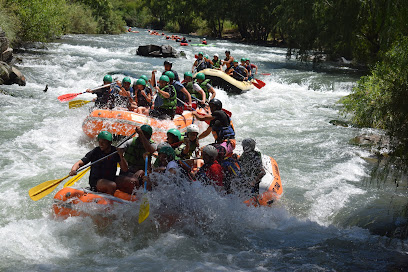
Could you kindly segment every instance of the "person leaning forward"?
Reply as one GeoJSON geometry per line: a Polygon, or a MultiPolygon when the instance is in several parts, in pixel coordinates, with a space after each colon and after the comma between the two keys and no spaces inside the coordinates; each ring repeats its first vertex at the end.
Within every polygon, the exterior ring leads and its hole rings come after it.
{"type": "Polygon", "coordinates": [[[91,166],[89,179],[89,183],[91,190],[105,193],[113,195],[117,189],[121,189],[119,185],[116,182],[117,178],[116,174],[117,168],[117,163],[119,163],[120,167],[123,171],[128,171],[128,164],[126,160],[123,156],[123,150],[116,149],[116,147],[112,146],[112,141],[113,137],[111,133],[107,131],[101,131],[97,137],[99,145],[85,155],[82,159],[78,161],[72,166],[70,174],[72,176],[76,175],[79,168],[87,164],[98,160],[118,150],[118,152],[91,166]]]}

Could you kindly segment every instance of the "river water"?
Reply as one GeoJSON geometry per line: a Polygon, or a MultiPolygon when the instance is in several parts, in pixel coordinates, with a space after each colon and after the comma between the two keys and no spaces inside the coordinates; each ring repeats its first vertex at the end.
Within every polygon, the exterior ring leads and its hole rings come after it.
{"type": "MultiPolygon", "coordinates": [[[[141,29],[141,33],[128,33],[115,36],[101,35],[70,35],[51,43],[24,51],[18,54],[24,61],[18,66],[27,77],[27,86],[1,86],[4,92],[0,94],[1,125],[0,194],[0,271],[275,271],[394,271],[408,266],[405,240],[387,238],[383,234],[406,221],[399,216],[407,191],[368,178],[372,167],[364,158],[370,155],[367,150],[348,144],[350,138],[370,130],[332,126],[328,121],[339,118],[339,99],[350,92],[358,77],[348,69],[331,68],[313,69],[312,65],[285,59],[286,49],[239,44],[220,40],[210,40],[214,47],[182,47],[161,37],[151,36],[141,29]],[[68,105],[57,100],[58,95],[80,92],[100,84],[104,75],[110,72],[122,80],[124,73],[135,77],[144,74],[150,74],[153,69],[163,70],[163,59],[148,58],[135,55],[137,46],[149,44],[169,44],[186,52],[187,57],[173,60],[175,69],[180,75],[189,70],[198,51],[222,56],[227,48],[236,58],[248,57],[259,66],[259,72],[271,74],[258,77],[266,83],[265,88],[252,90],[241,95],[230,96],[217,88],[217,96],[232,114],[239,142],[246,137],[255,137],[259,151],[275,158],[280,168],[284,193],[280,201],[272,208],[259,208],[247,207],[234,197],[221,197],[213,190],[196,184],[180,190],[169,184],[150,195],[152,214],[143,224],[137,225],[138,205],[115,207],[113,220],[96,223],[89,218],[54,219],[51,208],[53,193],[35,203],[28,196],[28,189],[47,180],[63,178],[74,163],[97,143],[83,133],[81,125],[89,110],[90,104],[78,109],[68,109],[68,105]],[[178,214],[176,224],[165,224],[171,214],[178,214]],[[49,87],[47,92],[43,92],[46,83],[49,87]]],[[[83,178],[77,185],[86,187],[88,178],[83,178]]],[[[92,94],[84,94],[78,99],[92,99],[92,94]]],[[[193,44],[199,41],[193,36],[193,44]]]]}

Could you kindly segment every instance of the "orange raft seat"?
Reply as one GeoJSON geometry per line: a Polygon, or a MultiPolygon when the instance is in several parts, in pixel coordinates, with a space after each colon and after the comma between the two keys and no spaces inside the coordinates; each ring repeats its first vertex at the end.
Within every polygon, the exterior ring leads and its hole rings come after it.
{"type": "Polygon", "coordinates": [[[275,201],[279,199],[283,192],[283,188],[282,186],[281,179],[277,162],[273,158],[269,156],[263,155],[262,158],[264,167],[266,174],[262,179],[259,185],[259,195],[253,197],[243,202],[250,206],[271,206],[275,201]]]}
{"type": "MultiPolygon", "coordinates": [[[[148,116],[130,111],[120,110],[94,109],[84,121],[82,127],[85,134],[92,138],[96,137],[100,131],[106,130],[116,135],[125,136],[130,136],[135,130],[136,126],[140,126],[146,124],[150,125],[153,129],[152,139],[157,142],[165,141],[167,137],[166,134],[170,128],[177,128],[181,133],[185,132],[187,127],[193,123],[201,122],[194,117],[190,111],[184,111],[182,115],[176,115],[173,120],[161,120],[148,116]]],[[[197,111],[204,114],[206,113],[204,109],[198,109],[197,111]]]]}
{"type": "Polygon", "coordinates": [[[66,187],[57,192],[54,198],[53,210],[55,215],[62,218],[67,218],[71,216],[88,216],[92,209],[93,214],[96,211],[105,213],[115,204],[120,204],[134,202],[139,199],[134,195],[130,195],[118,190],[115,192],[114,196],[85,189],[79,189],[68,187],[66,187]]]}

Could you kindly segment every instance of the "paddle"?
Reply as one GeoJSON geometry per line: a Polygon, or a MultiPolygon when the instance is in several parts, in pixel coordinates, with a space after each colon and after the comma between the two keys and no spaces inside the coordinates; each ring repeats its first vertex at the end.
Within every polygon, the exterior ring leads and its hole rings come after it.
{"type": "MultiPolygon", "coordinates": [[[[144,183],[144,194],[142,202],[140,206],[138,223],[140,224],[141,223],[146,220],[149,215],[150,207],[150,206],[146,193],[147,180],[144,183]]],[[[147,176],[148,158],[148,156],[146,156],[145,163],[145,176],[147,176]]]]}
{"type": "Polygon", "coordinates": [[[74,176],[69,180],[65,183],[63,187],[66,188],[64,187],[69,187],[71,186],[83,177],[90,169],[90,167],[87,168],[83,171],[75,176],[74,176]]]}
{"type": "MultiPolygon", "coordinates": [[[[69,101],[73,99],[79,95],[82,94],[87,93],[86,90],[85,92],[79,93],[75,93],[65,94],[58,97],[58,100],[61,102],[65,102],[69,101]]],[[[109,86],[112,84],[107,84],[93,89],[90,90],[93,91],[98,90],[109,86]]]]}
{"type": "Polygon", "coordinates": [[[263,75],[268,76],[272,74],[270,73],[261,73],[261,75],[263,75]]]}
{"type": "Polygon", "coordinates": [[[260,89],[266,85],[264,82],[258,79],[256,79],[254,78],[252,82],[253,85],[259,89],[260,89]]]}
{"type": "MultiPolygon", "coordinates": [[[[32,200],[36,201],[46,196],[56,189],[61,182],[70,176],[71,175],[68,175],[60,179],[52,180],[44,182],[34,187],[29,190],[29,195],[32,200]]],[[[77,172],[79,172],[105,159],[117,153],[119,151],[114,151],[116,152],[111,153],[104,157],[93,162],[89,165],[88,166],[84,166],[78,169],[77,172]]],[[[136,134],[136,130],[133,134],[125,138],[118,146],[122,145],[122,144],[128,140],[136,134]]],[[[79,178],[75,180],[75,181],[79,180],[79,178]]],[[[71,185],[74,183],[73,181],[71,185]]]]}
{"type": "Polygon", "coordinates": [[[82,100],[76,100],[74,101],[70,101],[69,104],[69,109],[77,108],[81,107],[86,104],[92,101],[82,100]]]}

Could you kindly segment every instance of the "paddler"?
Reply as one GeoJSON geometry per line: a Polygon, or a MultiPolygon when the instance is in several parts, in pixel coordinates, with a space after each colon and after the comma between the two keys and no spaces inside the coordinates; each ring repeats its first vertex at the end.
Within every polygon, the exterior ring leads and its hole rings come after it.
{"type": "Polygon", "coordinates": [[[219,55],[217,53],[215,54],[214,54],[212,62],[212,65],[213,69],[221,70],[221,66],[222,66],[220,58],[219,60],[219,55]]]}
{"type": "Polygon", "coordinates": [[[180,159],[183,160],[188,160],[192,158],[194,153],[194,157],[199,157],[199,141],[198,137],[199,129],[197,125],[193,124],[192,124],[187,127],[186,134],[182,143],[179,147],[176,148],[176,154],[179,154],[180,159]]]}
{"type": "Polygon", "coordinates": [[[224,190],[223,178],[223,171],[221,165],[217,161],[218,152],[216,148],[212,145],[208,145],[203,148],[202,153],[204,164],[195,175],[196,179],[202,183],[206,185],[212,185],[219,191],[224,190]]]}
{"type": "Polygon", "coordinates": [[[154,142],[151,138],[153,131],[151,126],[147,125],[143,125],[140,127],[136,127],[136,131],[139,137],[135,137],[129,140],[122,145],[117,148],[121,149],[125,152],[124,157],[128,163],[128,171],[121,170],[120,176],[127,177],[129,178],[122,181],[122,191],[125,186],[126,187],[125,192],[132,193],[134,188],[138,188],[141,183],[141,179],[145,173],[145,157],[148,156],[149,166],[151,161],[151,155],[156,151],[156,146],[154,142]]]}
{"type": "Polygon", "coordinates": [[[169,119],[167,118],[174,119],[175,111],[177,103],[177,94],[175,88],[170,84],[170,80],[168,76],[162,75],[159,80],[159,86],[154,86],[157,91],[157,96],[154,102],[153,109],[148,113],[153,117],[161,119],[169,119]]]}
{"type": "Polygon", "coordinates": [[[192,73],[198,72],[207,68],[206,59],[205,61],[203,52],[199,52],[197,56],[197,58],[192,67],[192,73]]]}
{"type": "MultiPolygon", "coordinates": [[[[97,95],[97,97],[91,101],[95,102],[95,107],[99,108],[103,108],[107,107],[108,102],[110,93],[110,86],[107,86],[107,87],[92,91],[91,89],[87,89],[86,92],[91,93],[93,93],[97,95]]],[[[102,86],[113,83],[113,80],[111,75],[105,75],[103,79],[103,84],[102,86]]]]}
{"type": "Polygon", "coordinates": [[[229,117],[222,109],[222,102],[217,99],[211,99],[209,105],[211,110],[211,114],[201,115],[194,111],[192,113],[198,120],[203,121],[210,121],[210,124],[206,131],[205,131],[199,135],[199,139],[202,139],[206,137],[211,133],[214,135],[215,143],[219,144],[225,148],[227,156],[232,155],[234,149],[236,144],[235,136],[235,132],[232,126],[231,121],[229,117]]]}
{"type": "Polygon", "coordinates": [[[247,70],[251,72],[251,78],[250,76],[249,80],[253,78],[255,78],[253,77],[257,74],[258,68],[258,66],[254,64],[251,63],[249,58],[246,58],[246,66],[245,66],[247,70]],[[253,71],[255,68],[255,72],[253,71]]]}
{"type": "Polygon", "coordinates": [[[193,76],[191,72],[185,72],[184,74],[184,78],[183,85],[190,94],[192,98],[202,104],[200,105],[205,105],[206,99],[206,95],[202,88],[196,83],[198,82],[193,82],[193,76]]]}
{"type": "Polygon", "coordinates": [[[121,183],[116,174],[118,162],[119,163],[121,170],[127,172],[128,170],[128,164],[126,160],[123,156],[123,150],[117,149],[112,144],[113,137],[111,133],[107,131],[101,131],[97,137],[99,145],[85,155],[82,159],[78,161],[72,166],[70,174],[72,176],[76,175],[79,168],[89,163],[97,160],[117,151],[117,153],[91,166],[89,181],[90,188],[92,191],[101,192],[113,195],[116,189],[121,189],[121,183]]]}
{"type": "Polygon", "coordinates": [[[173,72],[171,71],[167,71],[166,70],[165,75],[169,77],[170,81],[170,85],[171,85],[175,88],[177,95],[178,101],[177,99],[177,104],[176,113],[178,114],[182,114],[185,106],[187,103],[187,105],[191,110],[192,106],[192,102],[190,93],[187,90],[180,82],[175,80],[175,76],[173,72]]]}
{"type": "Polygon", "coordinates": [[[207,41],[205,37],[204,39],[203,37],[202,44],[207,45],[207,41]]]}
{"type": "Polygon", "coordinates": [[[135,82],[135,93],[134,100],[131,105],[131,109],[140,114],[148,115],[149,113],[150,108],[152,104],[152,94],[151,89],[146,86],[146,82],[142,77],[135,82]]]}
{"type": "Polygon", "coordinates": [[[208,54],[206,54],[205,56],[204,54],[204,58],[206,62],[206,68],[212,69],[213,67],[212,62],[208,54]]]}
{"type": "Polygon", "coordinates": [[[234,59],[232,68],[228,74],[238,81],[241,81],[248,80],[248,72],[246,68],[239,64],[237,60],[235,60],[234,59]]]}
{"type": "Polygon", "coordinates": [[[207,101],[208,100],[211,100],[215,98],[216,94],[216,93],[214,89],[210,83],[210,79],[205,79],[205,74],[203,73],[197,73],[195,77],[197,83],[202,89],[205,92],[207,101]],[[211,93],[211,98],[210,96],[211,93]]]}
{"type": "Polygon", "coordinates": [[[131,104],[133,101],[134,90],[131,86],[132,81],[131,81],[130,77],[124,77],[122,81],[122,82],[117,81],[116,84],[117,86],[113,87],[110,92],[109,103],[111,108],[117,107],[122,108],[131,109],[131,104]]]}
{"type": "Polygon", "coordinates": [[[165,62],[164,60],[164,69],[165,69],[163,73],[161,74],[163,75],[168,71],[169,71],[173,72],[176,81],[180,81],[178,74],[175,70],[172,70],[172,62],[170,62],[166,60],[165,62]]]}
{"type": "Polygon", "coordinates": [[[226,56],[224,60],[220,62],[223,64],[221,65],[226,65],[226,68],[225,73],[227,73],[228,75],[230,68],[231,68],[233,64],[231,63],[235,60],[234,59],[230,54],[230,51],[228,50],[226,51],[225,52],[225,56],[226,56]]]}
{"type": "Polygon", "coordinates": [[[262,156],[260,152],[255,150],[256,141],[250,138],[247,138],[242,141],[243,152],[239,159],[239,163],[241,167],[241,176],[242,180],[240,188],[245,194],[250,194],[250,193],[258,195],[259,193],[259,185],[262,179],[266,173],[263,166],[262,160],[262,156]]]}

